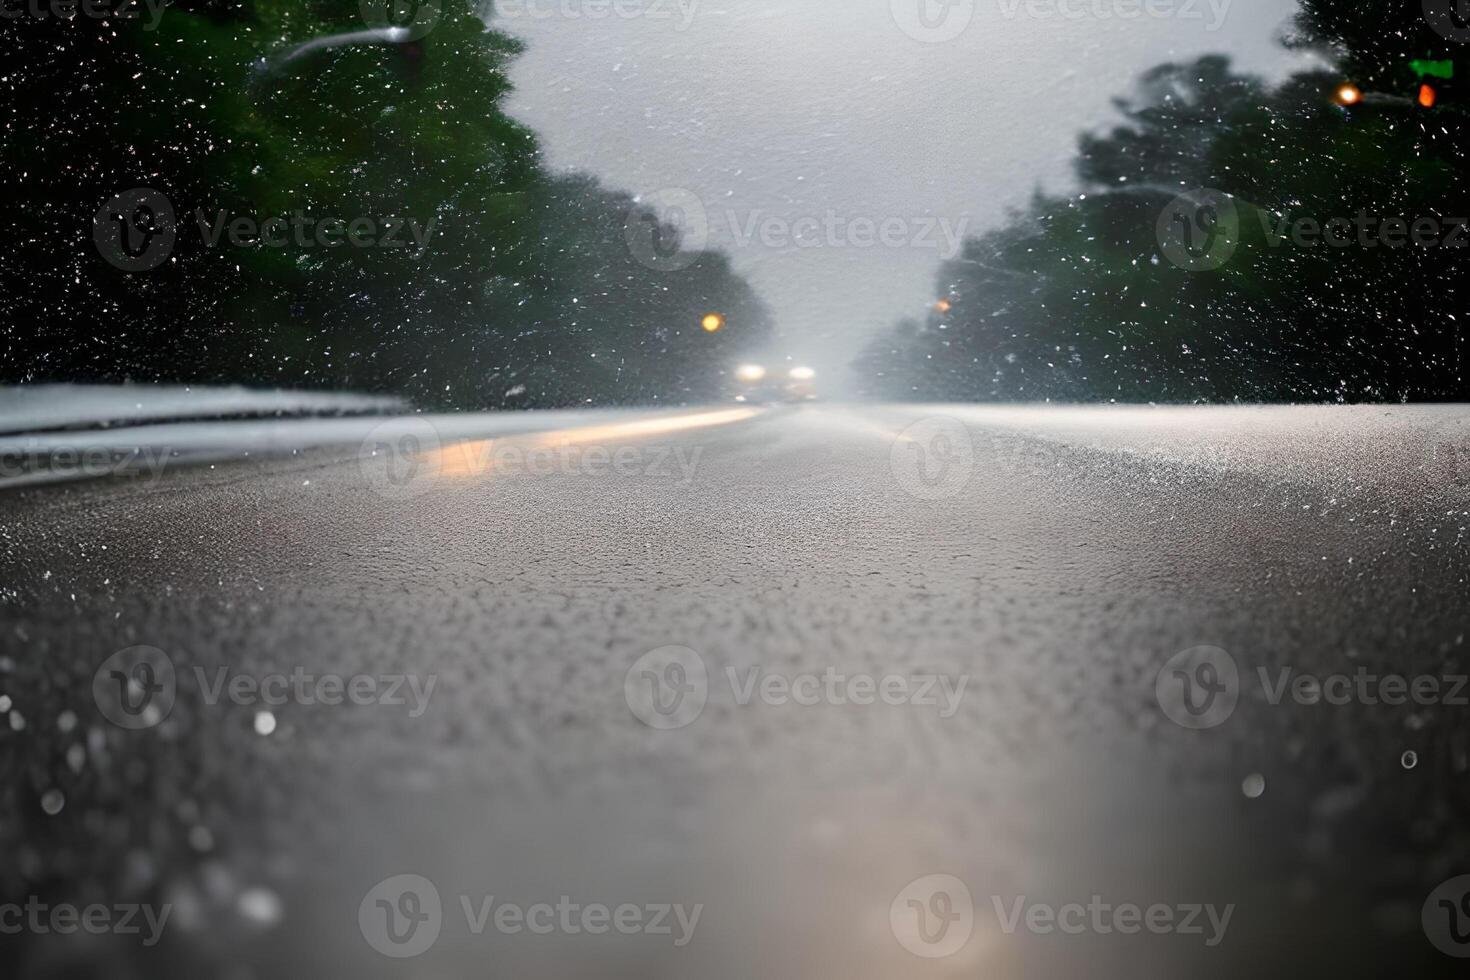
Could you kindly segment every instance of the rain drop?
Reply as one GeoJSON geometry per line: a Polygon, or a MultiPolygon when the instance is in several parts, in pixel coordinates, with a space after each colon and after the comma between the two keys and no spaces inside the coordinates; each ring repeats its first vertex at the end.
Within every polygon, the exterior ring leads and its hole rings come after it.
{"type": "Polygon", "coordinates": [[[1263,795],[1266,784],[1264,776],[1258,773],[1252,773],[1243,780],[1241,787],[1244,794],[1247,798],[1256,799],[1263,795]]]}
{"type": "Polygon", "coordinates": [[[59,790],[54,788],[46,791],[42,796],[40,803],[44,812],[49,815],[56,815],[63,809],[65,802],[64,794],[59,790]]]}
{"type": "Polygon", "coordinates": [[[271,890],[261,887],[253,887],[242,892],[237,899],[237,909],[242,918],[254,925],[265,927],[269,927],[278,923],[282,916],[282,904],[278,896],[271,890]]]}
{"type": "Polygon", "coordinates": [[[188,839],[191,847],[198,852],[207,852],[213,849],[214,841],[212,833],[207,826],[197,825],[190,829],[188,839]]]}
{"type": "Polygon", "coordinates": [[[254,731],[261,736],[267,736],[274,732],[277,726],[277,721],[273,713],[268,710],[258,710],[254,717],[254,731]]]}
{"type": "Polygon", "coordinates": [[[1418,757],[1416,751],[1410,750],[1404,752],[1401,758],[1401,764],[1405,770],[1412,770],[1418,765],[1418,757]]]}

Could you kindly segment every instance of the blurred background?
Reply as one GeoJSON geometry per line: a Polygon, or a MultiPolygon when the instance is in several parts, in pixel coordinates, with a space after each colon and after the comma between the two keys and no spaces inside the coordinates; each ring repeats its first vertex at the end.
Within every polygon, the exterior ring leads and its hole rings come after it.
{"type": "Polygon", "coordinates": [[[1390,401],[1463,398],[1459,312],[1466,249],[1448,244],[1456,215],[1464,215],[1463,31],[1450,5],[1372,10],[1340,0],[1173,0],[1146,5],[1060,0],[873,0],[817,3],[642,0],[605,8],[566,0],[287,3],[207,1],[7,18],[4,177],[16,196],[4,259],[0,381],[221,382],[392,393],[444,408],[684,403],[724,399],[743,360],[814,367],[825,395],[937,400],[1390,401]],[[1372,225],[1432,219],[1446,229],[1429,244],[1299,244],[1280,230],[1362,217],[1372,225]],[[1215,206],[1191,209],[1181,234],[1226,234],[1230,257],[1206,270],[1171,257],[1169,208],[1204,197],[1229,204],[1218,229],[1215,206]],[[428,231],[424,241],[387,233],[410,248],[341,243],[352,221],[428,231]],[[263,242],[248,232],[295,216],[339,239],[263,242]],[[119,261],[116,228],[149,255],[119,261]]]}

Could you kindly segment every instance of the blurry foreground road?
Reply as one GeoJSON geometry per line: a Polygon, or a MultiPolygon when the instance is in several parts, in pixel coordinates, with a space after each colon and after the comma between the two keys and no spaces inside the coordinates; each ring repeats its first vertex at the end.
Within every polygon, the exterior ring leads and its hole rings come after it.
{"type": "Polygon", "coordinates": [[[973,978],[1455,975],[1470,952],[1470,885],[1431,891],[1470,870],[1470,732],[1466,528],[1470,523],[1470,410],[1445,408],[1071,409],[817,406],[340,423],[343,444],[192,467],[133,468],[120,478],[11,489],[0,494],[0,761],[0,906],[0,972],[13,977],[960,977],[973,978]]]}

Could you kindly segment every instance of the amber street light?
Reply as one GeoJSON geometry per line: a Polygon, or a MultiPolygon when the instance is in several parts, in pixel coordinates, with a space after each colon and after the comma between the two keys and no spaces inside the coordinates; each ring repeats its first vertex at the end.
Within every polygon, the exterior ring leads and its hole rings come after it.
{"type": "Polygon", "coordinates": [[[721,330],[725,325],[725,318],[721,315],[717,313],[709,313],[702,319],[702,327],[705,332],[713,334],[721,330]]]}
{"type": "Polygon", "coordinates": [[[940,299],[935,304],[934,309],[941,314],[950,312],[952,308],[952,303],[947,299],[940,299]]]}
{"type": "Polygon", "coordinates": [[[1361,90],[1355,85],[1351,83],[1345,83],[1336,90],[1335,101],[1341,106],[1350,106],[1359,104],[1363,97],[1361,90]]]}

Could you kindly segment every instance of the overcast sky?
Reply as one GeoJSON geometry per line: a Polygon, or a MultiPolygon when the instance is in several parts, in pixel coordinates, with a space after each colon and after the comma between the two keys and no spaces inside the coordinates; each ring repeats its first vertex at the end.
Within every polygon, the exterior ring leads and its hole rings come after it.
{"type": "Polygon", "coordinates": [[[1295,6],[1294,0],[620,0],[601,17],[591,16],[613,0],[499,0],[497,26],[525,38],[530,48],[515,66],[511,112],[539,132],[553,168],[591,171],[610,185],[645,195],[673,189],[689,190],[706,208],[711,245],[724,249],[771,305],[783,335],[780,352],[811,363],[835,380],[864,341],[904,314],[920,312],[932,302],[937,266],[951,248],[945,232],[975,234],[1002,221],[1008,208],[1023,205],[1036,185],[1066,190],[1076,135],[1114,119],[1111,103],[1148,67],[1209,52],[1229,53],[1240,68],[1275,77],[1300,64],[1276,42],[1295,6]],[[870,234],[867,223],[889,226],[889,245],[859,246],[870,234]],[[1146,5],[1154,14],[1123,18],[1146,5]]]}

